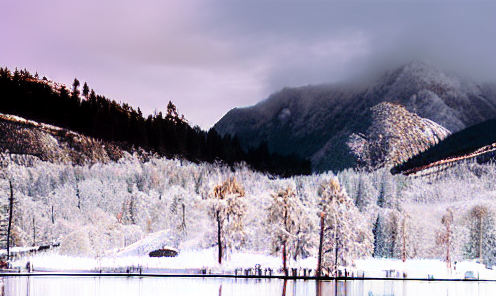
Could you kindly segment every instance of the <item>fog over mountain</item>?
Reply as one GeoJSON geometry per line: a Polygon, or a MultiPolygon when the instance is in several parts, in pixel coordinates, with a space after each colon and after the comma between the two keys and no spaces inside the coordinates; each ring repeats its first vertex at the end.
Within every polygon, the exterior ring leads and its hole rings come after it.
{"type": "MultiPolygon", "coordinates": [[[[287,154],[292,153],[311,159],[314,171],[339,170],[357,165],[359,159],[351,151],[348,143],[352,134],[366,134],[373,124],[374,112],[370,109],[382,102],[390,102],[404,107],[407,111],[438,124],[451,132],[455,132],[488,119],[496,117],[496,95],[493,84],[479,84],[470,79],[444,70],[430,63],[415,61],[390,70],[372,83],[355,83],[327,84],[294,88],[286,88],[273,94],[267,99],[251,107],[233,109],[214,126],[222,134],[229,134],[238,136],[244,149],[257,146],[266,140],[269,150],[287,154]]],[[[418,126],[404,126],[405,132],[418,126]]]]}
{"type": "Polygon", "coordinates": [[[248,0],[228,1],[169,0],[119,1],[113,0],[63,1],[62,0],[0,1],[0,66],[37,71],[51,79],[70,85],[75,77],[93,87],[97,92],[140,109],[146,114],[165,110],[169,100],[173,101],[193,125],[208,129],[232,108],[252,105],[281,88],[345,81],[377,74],[411,60],[426,59],[442,66],[473,77],[478,81],[488,81],[496,76],[496,1],[361,1],[279,0],[257,1],[248,0]]]}

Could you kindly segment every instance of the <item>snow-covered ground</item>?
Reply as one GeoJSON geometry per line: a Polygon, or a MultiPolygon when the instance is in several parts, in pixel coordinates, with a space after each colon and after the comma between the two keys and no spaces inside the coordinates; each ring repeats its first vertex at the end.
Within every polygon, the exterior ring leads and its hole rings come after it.
{"type": "MultiPolygon", "coordinates": [[[[119,252],[113,255],[100,258],[76,257],[61,255],[55,250],[26,257],[13,262],[14,268],[24,268],[29,261],[35,271],[65,271],[69,272],[86,271],[96,271],[123,272],[130,267],[142,267],[143,272],[154,272],[181,273],[198,271],[204,269],[216,274],[233,274],[236,268],[252,268],[259,263],[262,269],[270,268],[277,272],[282,266],[282,258],[264,254],[238,252],[234,253],[220,265],[216,259],[217,248],[198,250],[189,250],[181,251],[177,257],[167,257],[157,258],[144,255],[126,255],[131,253],[129,247],[126,252],[119,252]]],[[[474,262],[466,261],[457,263],[455,268],[448,269],[445,262],[438,260],[408,260],[404,263],[400,260],[368,258],[356,260],[354,266],[348,269],[361,277],[362,273],[369,278],[403,277],[403,273],[406,273],[406,278],[429,279],[464,279],[466,271],[472,271],[475,278],[483,280],[496,280],[496,270],[487,269],[484,265],[474,262]],[[385,271],[390,271],[388,277],[385,271]]],[[[317,258],[310,257],[296,262],[292,261],[289,267],[315,269],[317,264],[317,258]]]]}

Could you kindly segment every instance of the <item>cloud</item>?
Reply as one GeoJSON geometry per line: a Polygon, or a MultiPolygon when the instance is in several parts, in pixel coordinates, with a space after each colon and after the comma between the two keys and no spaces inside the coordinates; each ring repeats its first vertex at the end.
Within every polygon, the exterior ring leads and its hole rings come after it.
{"type": "Polygon", "coordinates": [[[174,101],[181,112],[194,123],[206,128],[214,124],[225,112],[234,107],[251,105],[283,87],[342,81],[377,72],[414,59],[424,59],[481,80],[493,80],[496,76],[496,2],[408,1],[216,1],[88,1],[7,1],[0,1],[0,63],[4,66],[26,68],[69,84],[75,76],[86,82],[98,92],[114,99],[127,102],[136,108],[140,106],[143,111],[164,110],[169,100],[174,101]]]}

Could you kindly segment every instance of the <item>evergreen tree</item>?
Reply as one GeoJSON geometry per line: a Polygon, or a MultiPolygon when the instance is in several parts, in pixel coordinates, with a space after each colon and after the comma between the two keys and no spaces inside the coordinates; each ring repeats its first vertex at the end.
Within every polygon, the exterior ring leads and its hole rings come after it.
{"type": "Polygon", "coordinates": [[[85,82],[83,86],[83,95],[86,99],[90,98],[87,96],[89,96],[89,92],[90,92],[89,88],[86,82],[85,82]]]}
{"type": "Polygon", "coordinates": [[[78,79],[76,78],[75,78],[72,85],[73,86],[72,91],[72,97],[79,97],[80,92],[79,89],[80,83],[78,79]]]}

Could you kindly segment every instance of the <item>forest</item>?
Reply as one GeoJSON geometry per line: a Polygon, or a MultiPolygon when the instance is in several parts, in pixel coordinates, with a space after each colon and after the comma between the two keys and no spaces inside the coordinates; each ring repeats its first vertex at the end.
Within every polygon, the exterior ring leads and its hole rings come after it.
{"type": "MultiPolygon", "coordinates": [[[[354,260],[365,257],[409,259],[438,259],[446,261],[448,265],[455,261],[476,259],[490,264],[496,254],[496,233],[494,200],[496,196],[496,166],[467,163],[454,168],[435,178],[413,178],[392,175],[385,169],[372,172],[345,170],[336,175],[329,173],[280,179],[274,179],[241,165],[233,168],[217,164],[197,163],[157,157],[144,161],[136,154],[127,153],[117,162],[79,166],[44,162],[32,156],[3,154],[0,184],[0,196],[9,196],[11,182],[14,196],[12,240],[15,246],[38,245],[60,241],[60,253],[65,255],[99,257],[113,254],[112,250],[121,249],[150,233],[166,230],[171,234],[165,244],[184,250],[219,249],[219,262],[229,259],[230,254],[237,252],[259,253],[287,258],[287,265],[292,266],[305,257],[316,257],[322,252],[322,269],[353,265],[354,260]]],[[[5,218],[7,204],[2,207],[5,218]]]]}
{"type": "Polygon", "coordinates": [[[85,83],[81,86],[80,81],[75,78],[71,89],[50,80],[45,77],[40,78],[38,74],[33,75],[26,69],[12,72],[6,68],[0,68],[0,113],[20,116],[24,118],[65,128],[97,139],[116,144],[125,150],[131,152],[140,148],[170,158],[179,158],[197,162],[222,162],[231,166],[239,162],[247,162],[253,169],[279,176],[287,176],[311,173],[310,162],[292,155],[280,155],[269,151],[266,143],[262,143],[258,148],[243,152],[236,137],[226,136],[222,137],[213,129],[204,132],[197,126],[191,127],[186,119],[178,111],[173,102],[169,101],[166,112],[156,112],[147,116],[142,113],[140,109],[135,110],[126,103],[119,103],[96,93],[85,83]]]}

